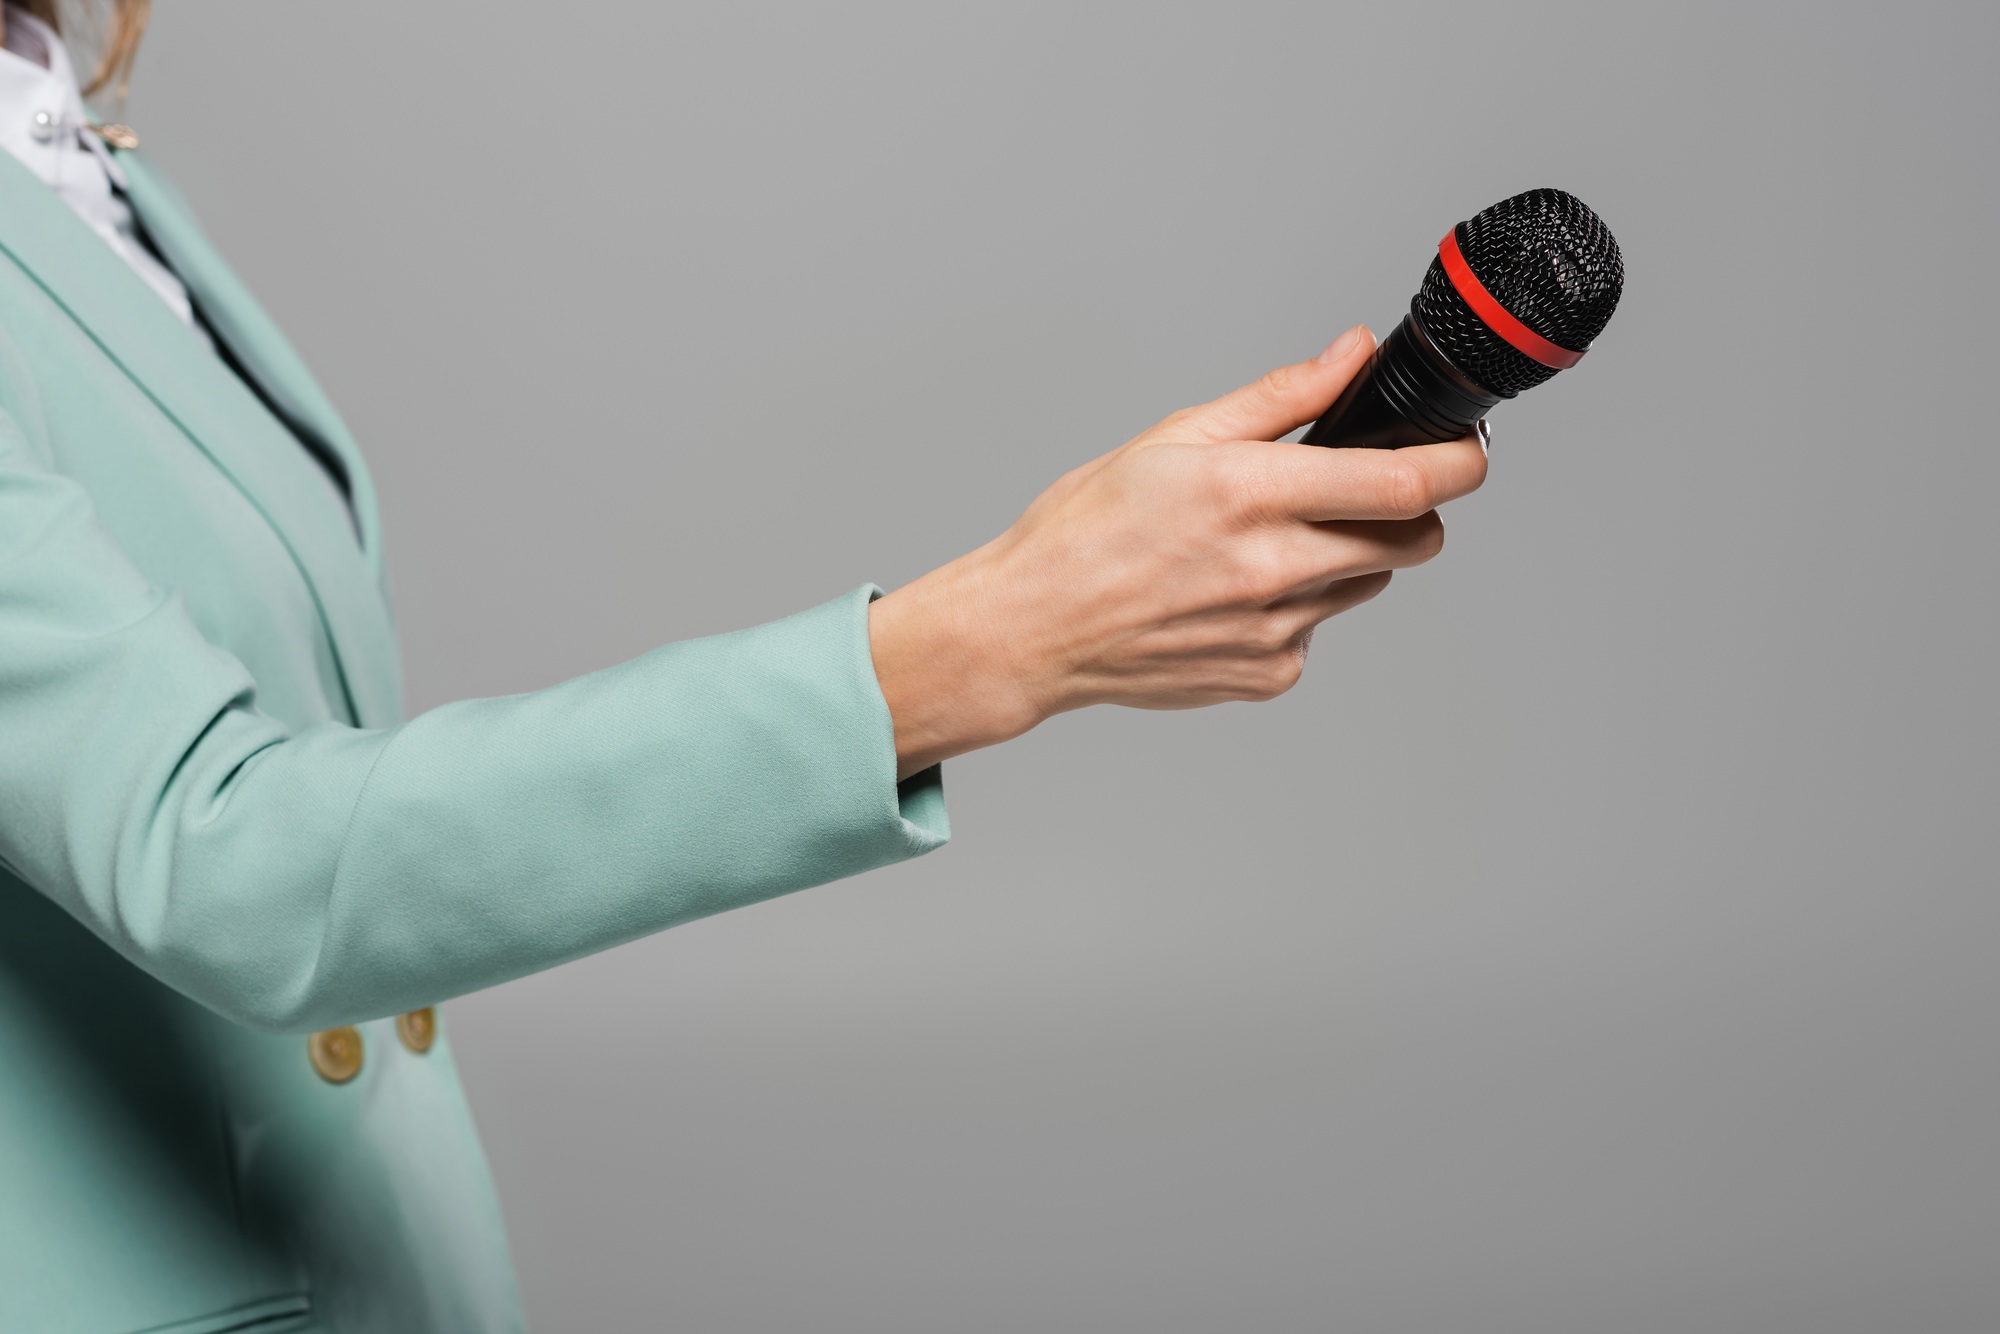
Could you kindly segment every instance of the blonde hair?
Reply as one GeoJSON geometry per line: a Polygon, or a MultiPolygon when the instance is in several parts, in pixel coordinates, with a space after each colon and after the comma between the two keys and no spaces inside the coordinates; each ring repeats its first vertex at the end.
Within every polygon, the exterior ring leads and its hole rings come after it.
{"type": "Polygon", "coordinates": [[[94,3],[65,4],[64,0],[14,0],[18,7],[63,33],[65,27],[62,10],[81,11],[86,25],[101,34],[96,69],[81,91],[90,97],[109,88],[117,100],[125,98],[132,70],[149,17],[150,0],[109,0],[104,6],[94,3]]]}

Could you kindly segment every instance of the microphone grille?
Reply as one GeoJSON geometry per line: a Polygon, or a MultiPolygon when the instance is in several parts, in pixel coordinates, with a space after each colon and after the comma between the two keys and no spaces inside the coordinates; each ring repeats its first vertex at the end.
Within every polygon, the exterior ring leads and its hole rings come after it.
{"type": "MultiPolygon", "coordinates": [[[[1479,282],[1511,315],[1550,342],[1578,352],[1588,347],[1608,323],[1622,292],[1623,268],[1619,246],[1602,219],[1577,197],[1558,189],[1535,189],[1513,196],[1482,211],[1456,228],[1459,250],[1479,282]]],[[[1504,341],[1468,307],[1434,256],[1412,308],[1428,334],[1462,371],[1491,392],[1509,398],[1552,377],[1557,369],[1536,361],[1504,341]]]]}

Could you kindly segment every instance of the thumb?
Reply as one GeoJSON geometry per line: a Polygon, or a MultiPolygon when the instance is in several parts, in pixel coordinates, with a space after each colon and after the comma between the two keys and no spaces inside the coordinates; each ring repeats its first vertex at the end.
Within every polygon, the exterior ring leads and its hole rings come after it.
{"type": "Polygon", "coordinates": [[[1276,368],[1253,382],[1212,401],[1176,415],[1176,426],[1193,429],[1202,439],[1213,442],[1233,440],[1272,441],[1316,419],[1330,407],[1375,349],[1375,338],[1366,326],[1358,325],[1343,334],[1315,359],[1276,368]]]}

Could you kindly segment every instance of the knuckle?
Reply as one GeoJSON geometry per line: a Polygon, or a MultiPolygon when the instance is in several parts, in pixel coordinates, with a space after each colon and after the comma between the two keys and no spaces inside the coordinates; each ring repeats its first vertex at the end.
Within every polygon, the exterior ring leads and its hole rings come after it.
{"type": "Polygon", "coordinates": [[[1253,625],[1251,635],[1251,647],[1259,653],[1268,654],[1284,653],[1292,649],[1298,634],[1295,616],[1277,608],[1270,608],[1260,612],[1253,625]]]}
{"type": "Polygon", "coordinates": [[[1392,518],[1416,518],[1433,508],[1429,479],[1424,469],[1418,464],[1405,458],[1392,461],[1384,482],[1385,507],[1392,518]]]}
{"type": "Polygon", "coordinates": [[[1234,576],[1238,602],[1253,606],[1262,606],[1276,601],[1287,592],[1295,581],[1295,573],[1290,564],[1262,544],[1247,547],[1236,556],[1234,576]]]}
{"type": "Polygon", "coordinates": [[[1258,391],[1269,401],[1278,402],[1288,401],[1294,394],[1298,384],[1299,368],[1294,365],[1284,365],[1266,372],[1256,383],[1258,391]]]}
{"type": "Polygon", "coordinates": [[[1240,523],[1256,523],[1269,517],[1277,510],[1280,485],[1268,467],[1236,450],[1217,450],[1210,455],[1208,464],[1216,498],[1226,516],[1240,523]]]}
{"type": "Polygon", "coordinates": [[[1266,701],[1279,697],[1296,685],[1302,676],[1304,661],[1298,654],[1288,650],[1269,656],[1260,662],[1252,689],[1257,700],[1266,701]]]}

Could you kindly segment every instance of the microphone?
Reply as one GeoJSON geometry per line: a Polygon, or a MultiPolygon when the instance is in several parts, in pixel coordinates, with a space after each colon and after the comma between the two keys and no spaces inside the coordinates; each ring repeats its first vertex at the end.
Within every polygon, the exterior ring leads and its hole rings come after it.
{"type": "Polygon", "coordinates": [[[1597,214],[1576,197],[1558,189],[1536,189],[1502,200],[1446,233],[1407,314],[1332,406],[1301,438],[1302,443],[1333,447],[1395,448],[1455,439],[1471,433],[1489,409],[1577,363],[1609,321],[1622,292],[1623,264],[1617,241],[1597,214]]]}

